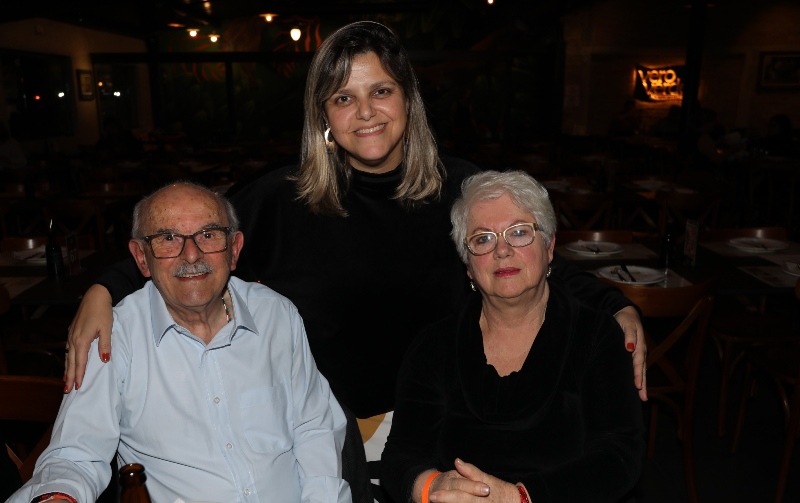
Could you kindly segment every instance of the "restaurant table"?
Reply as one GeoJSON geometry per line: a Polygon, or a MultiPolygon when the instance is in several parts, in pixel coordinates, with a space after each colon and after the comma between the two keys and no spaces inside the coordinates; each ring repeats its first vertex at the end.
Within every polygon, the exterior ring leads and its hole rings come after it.
{"type": "MultiPolygon", "coordinates": [[[[689,265],[679,253],[675,259],[664,282],[654,284],[653,286],[669,287],[681,284],[680,280],[696,284],[712,278],[717,278],[717,295],[793,295],[794,287],[798,277],[782,271],[782,266],[785,261],[800,263],[800,244],[790,242],[788,248],[771,252],[742,252],[724,242],[708,242],[698,244],[696,265],[689,265]]],[[[556,251],[581,269],[595,273],[602,267],[617,266],[622,264],[658,269],[658,255],[653,249],[655,245],[636,243],[619,245],[622,249],[621,253],[596,255],[590,252],[578,253],[566,249],[567,243],[556,245],[556,251]]]]}
{"type": "Polygon", "coordinates": [[[30,264],[15,259],[5,252],[0,254],[0,282],[9,289],[12,305],[23,307],[31,307],[61,305],[78,305],[84,293],[106,267],[129,256],[128,250],[103,250],[101,251],[80,251],[80,269],[77,274],[52,277],[47,276],[46,265],[42,263],[30,264]]]}

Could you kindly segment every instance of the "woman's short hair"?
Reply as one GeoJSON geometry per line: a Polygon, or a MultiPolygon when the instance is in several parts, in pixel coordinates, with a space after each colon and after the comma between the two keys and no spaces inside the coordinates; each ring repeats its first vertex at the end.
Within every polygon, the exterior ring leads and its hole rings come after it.
{"type": "Polygon", "coordinates": [[[239,219],[235,209],[230,201],[223,195],[195,182],[184,180],[178,180],[167,184],[141,199],[134,207],[132,221],[132,230],[131,234],[134,239],[140,239],[145,231],[143,227],[144,221],[147,217],[153,198],[164,189],[177,185],[193,188],[208,195],[217,201],[219,207],[223,209],[226,215],[229,227],[233,233],[239,230],[239,219]]]}
{"type": "Polygon", "coordinates": [[[399,85],[408,101],[408,116],[404,149],[403,179],[393,197],[407,206],[439,197],[444,173],[433,134],[429,126],[417,79],[408,55],[397,36],[385,26],[376,22],[360,21],[339,29],[323,42],[312,60],[307,80],[304,101],[305,114],[301,150],[301,165],[296,179],[299,198],[305,202],[314,214],[347,215],[341,203],[343,194],[348,190],[351,174],[347,162],[347,152],[337,146],[329,149],[323,136],[326,128],[325,103],[349,78],[353,60],[358,56],[370,53],[376,54],[385,70],[399,85]]]}
{"type": "Polygon", "coordinates": [[[533,215],[539,228],[538,233],[544,241],[545,246],[549,247],[556,230],[557,222],[554,210],[545,187],[529,175],[521,171],[485,171],[465,179],[462,184],[462,193],[452,206],[450,215],[452,226],[451,236],[463,261],[467,264],[468,252],[465,242],[469,215],[473,207],[479,202],[496,199],[507,194],[517,207],[533,215]]]}

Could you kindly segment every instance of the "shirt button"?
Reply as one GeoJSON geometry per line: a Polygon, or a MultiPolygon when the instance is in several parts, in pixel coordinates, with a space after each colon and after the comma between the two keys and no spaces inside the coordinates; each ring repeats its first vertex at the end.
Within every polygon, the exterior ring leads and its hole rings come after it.
{"type": "Polygon", "coordinates": [[[226,446],[229,450],[233,448],[232,444],[230,443],[229,442],[226,446]]]}
{"type": "Polygon", "coordinates": [[[247,496],[251,495],[250,494],[250,490],[249,489],[245,489],[244,491],[244,495],[247,496]]]}
{"type": "Polygon", "coordinates": [[[214,403],[217,404],[220,402],[220,398],[219,397],[215,397],[214,399],[214,403]]]}

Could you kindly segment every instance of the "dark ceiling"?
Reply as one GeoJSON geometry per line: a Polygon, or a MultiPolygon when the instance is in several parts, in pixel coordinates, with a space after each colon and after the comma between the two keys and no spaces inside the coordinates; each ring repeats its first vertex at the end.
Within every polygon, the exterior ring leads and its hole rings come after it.
{"type": "Polygon", "coordinates": [[[407,14],[421,14],[435,20],[453,14],[462,16],[464,10],[472,11],[476,18],[488,21],[488,17],[514,19],[530,14],[540,20],[551,19],[565,10],[592,0],[494,0],[493,6],[486,6],[486,0],[224,0],[15,0],[5,2],[0,12],[0,23],[38,17],[141,38],[169,29],[170,24],[186,27],[207,27],[220,28],[223,23],[270,12],[283,17],[301,17],[350,16],[355,18],[374,16],[395,16],[407,14]]]}

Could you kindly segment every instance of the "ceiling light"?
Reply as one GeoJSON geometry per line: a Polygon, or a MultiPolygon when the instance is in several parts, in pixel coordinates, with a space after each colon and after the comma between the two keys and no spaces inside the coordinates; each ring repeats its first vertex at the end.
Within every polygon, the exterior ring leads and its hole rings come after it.
{"type": "Polygon", "coordinates": [[[291,37],[294,41],[298,41],[301,37],[302,31],[298,28],[292,28],[290,32],[291,37]]]}
{"type": "Polygon", "coordinates": [[[212,43],[216,43],[220,37],[221,36],[215,33],[211,33],[213,34],[209,35],[209,39],[212,43]]]}
{"type": "Polygon", "coordinates": [[[267,13],[260,15],[263,16],[266,22],[272,22],[275,17],[277,17],[277,14],[270,13],[267,13]]]}
{"type": "Polygon", "coordinates": [[[194,28],[191,28],[187,30],[189,34],[190,37],[196,37],[198,34],[198,29],[194,28]]]}

